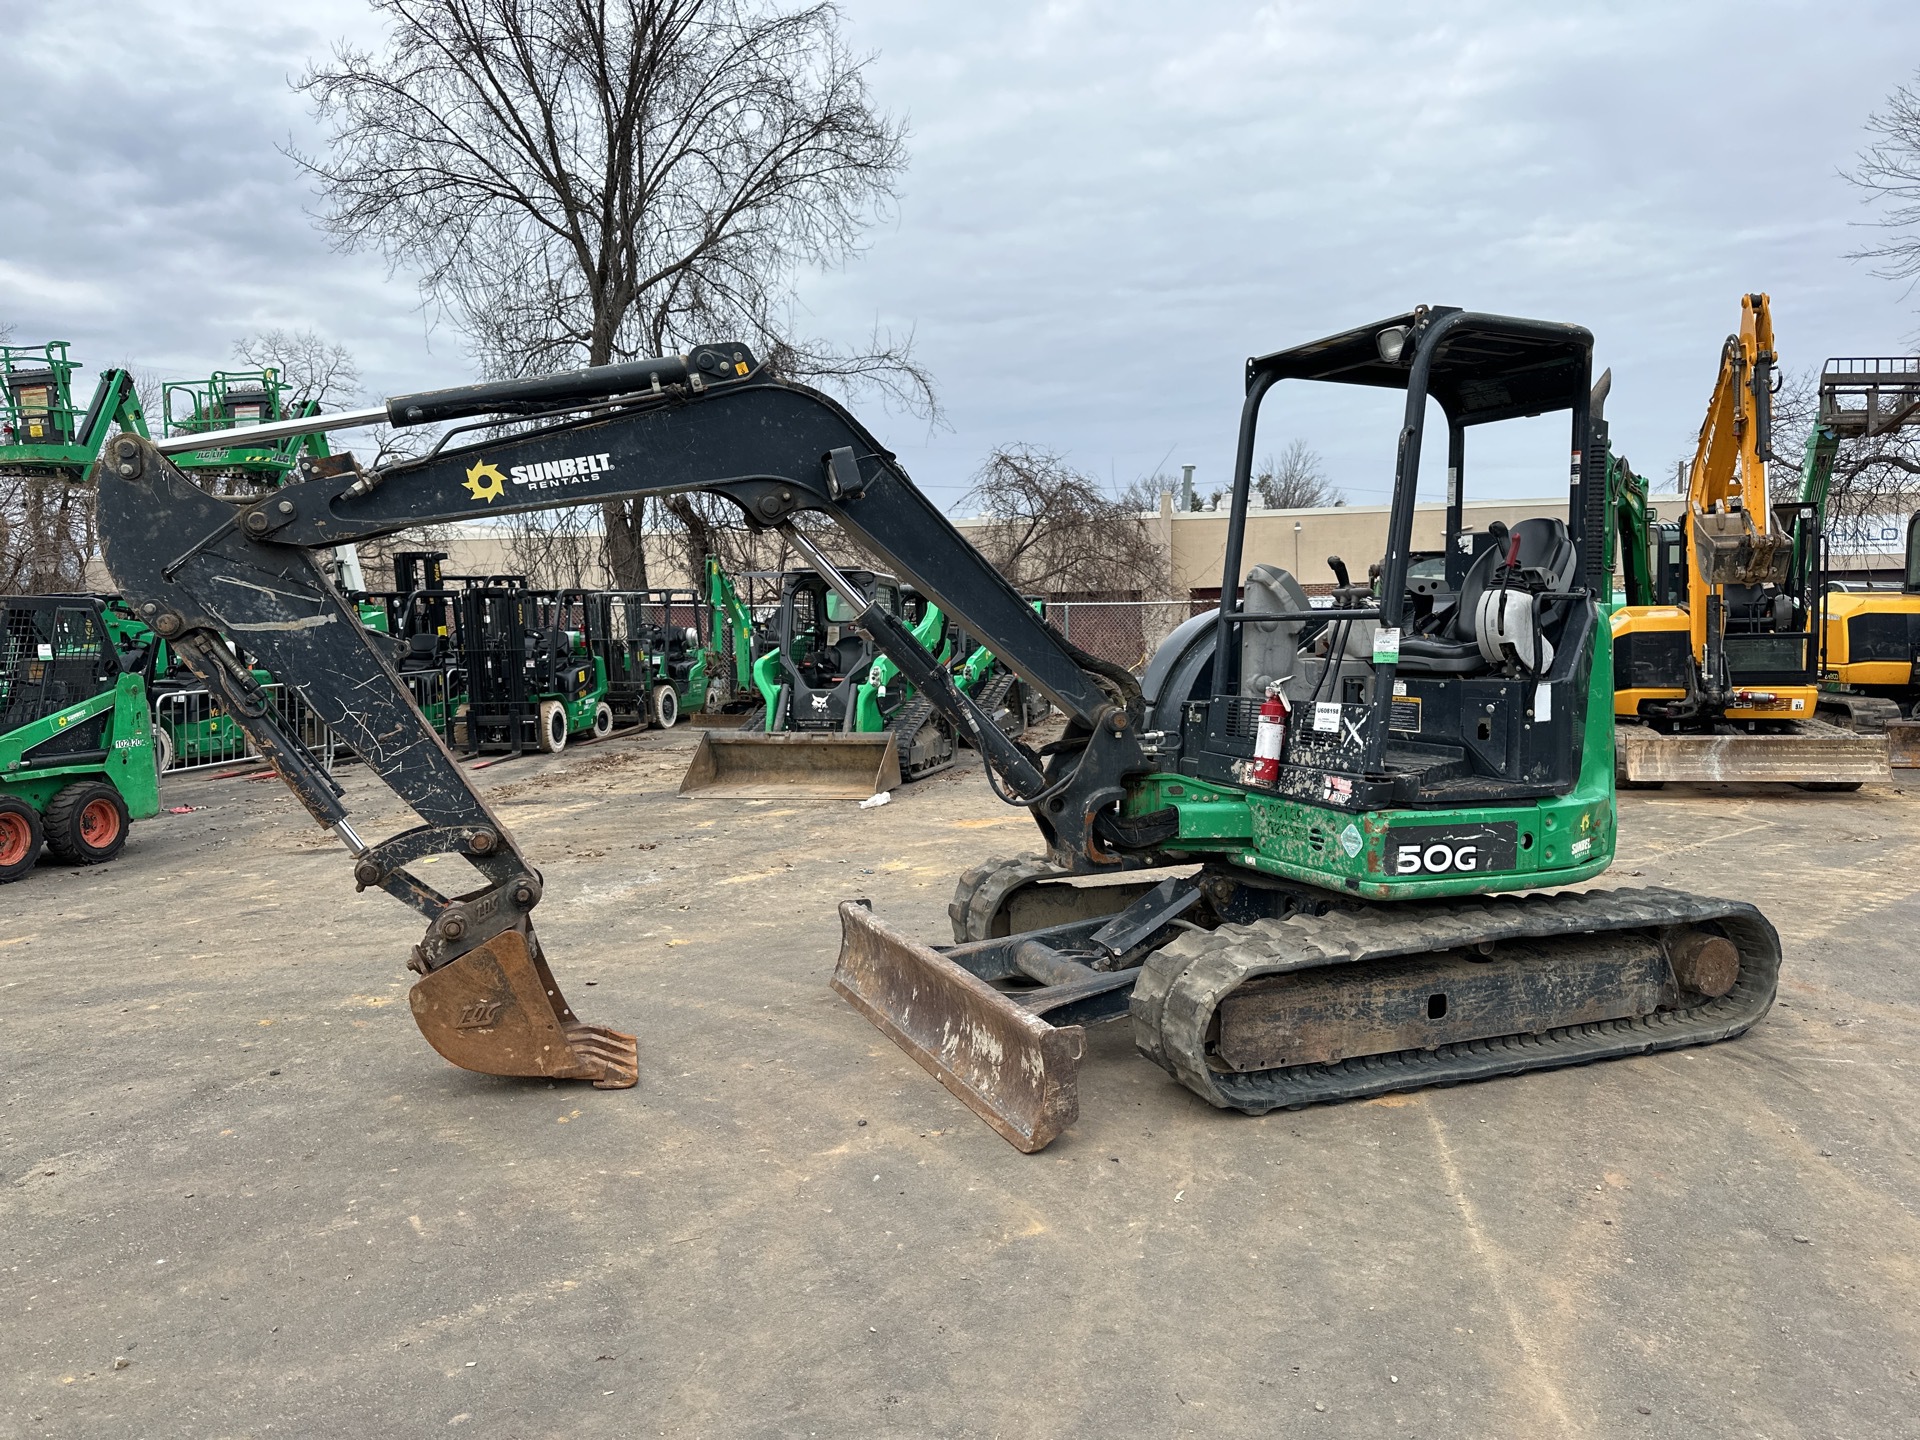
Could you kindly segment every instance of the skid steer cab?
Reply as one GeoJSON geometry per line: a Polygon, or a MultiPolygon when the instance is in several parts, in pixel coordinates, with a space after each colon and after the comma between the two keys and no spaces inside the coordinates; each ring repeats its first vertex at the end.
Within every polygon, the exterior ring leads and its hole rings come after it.
{"type": "Polygon", "coordinates": [[[0,883],[25,877],[44,852],[70,864],[97,864],[116,858],[127,842],[131,820],[151,818],[158,811],[157,760],[148,697],[155,650],[152,634],[113,610],[108,599],[91,595],[0,596],[6,626],[0,637],[0,883]]]}
{"type": "Polygon", "coordinates": [[[705,733],[680,787],[680,794],[723,793],[745,798],[866,799],[952,765],[956,752],[954,724],[904,678],[898,664],[878,647],[867,618],[876,613],[899,625],[928,654],[944,658],[946,617],[937,605],[921,603],[909,617],[901,583],[894,576],[863,569],[838,572],[857,592],[857,601],[837,591],[812,569],[781,574],[779,602],[756,632],[752,679],[759,702],[738,731],[705,733]]]}

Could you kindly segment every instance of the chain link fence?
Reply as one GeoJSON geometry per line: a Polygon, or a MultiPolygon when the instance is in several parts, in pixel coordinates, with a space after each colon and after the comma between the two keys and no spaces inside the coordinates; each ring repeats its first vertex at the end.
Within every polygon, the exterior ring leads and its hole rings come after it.
{"type": "Polygon", "coordinates": [[[1215,602],[1184,598],[1128,601],[1049,601],[1046,608],[1046,619],[1078,648],[1139,673],[1156,648],[1179,625],[1192,616],[1216,608],[1215,602]]]}

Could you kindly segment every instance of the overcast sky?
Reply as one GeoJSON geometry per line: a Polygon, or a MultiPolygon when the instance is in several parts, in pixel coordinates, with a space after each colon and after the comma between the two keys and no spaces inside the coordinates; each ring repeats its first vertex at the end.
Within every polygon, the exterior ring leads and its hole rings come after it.
{"type": "MultiPolygon", "coordinates": [[[[956,505],[983,456],[997,443],[1043,444],[1116,484],[1188,461],[1213,485],[1229,472],[1244,358],[1431,302],[1585,323],[1616,378],[1609,413],[1617,446],[1658,475],[1691,443],[1742,291],[1770,290],[1784,362],[1905,351],[1919,326],[1912,297],[1844,255],[1864,241],[1860,197],[1841,177],[1884,95],[1920,70],[1920,6],[1909,0],[1824,4],[1617,3],[969,4],[844,0],[849,42],[872,53],[875,100],[910,121],[912,161],[896,213],[849,268],[803,280],[804,323],[819,337],[855,344],[876,324],[910,330],[940,386],[950,429],[869,407],[862,416],[942,503],[956,505]]],[[[410,281],[370,255],[337,255],[307,220],[308,186],[275,145],[319,138],[287,80],[336,38],[379,39],[358,0],[307,0],[299,7],[202,0],[191,5],[3,0],[7,37],[0,59],[10,138],[0,157],[0,313],[20,342],[67,338],[87,368],[131,361],[173,379],[216,368],[237,336],[265,326],[311,327],[350,347],[377,394],[462,382],[471,376],[460,335],[423,317],[410,281]]],[[[1384,501],[1396,418],[1381,396],[1303,394],[1273,411],[1265,435],[1308,438],[1354,503],[1384,501]]],[[[1469,489],[1541,496],[1563,483],[1563,427],[1471,452],[1469,489]]]]}

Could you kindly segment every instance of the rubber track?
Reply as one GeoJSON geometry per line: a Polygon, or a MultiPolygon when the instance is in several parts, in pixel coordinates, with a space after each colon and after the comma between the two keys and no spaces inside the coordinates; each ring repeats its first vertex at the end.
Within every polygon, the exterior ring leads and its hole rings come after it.
{"type": "Polygon", "coordinates": [[[1888,723],[1904,718],[1900,706],[1888,698],[1870,696],[1821,697],[1819,709],[1845,727],[1864,734],[1884,734],[1888,723]]]}
{"type": "Polygon", "coordinates": [[[1217,1107],[1251,1114],[1710,1043],[1740,1035],[1765,1014],[1774,1000],[1781,957],[1777,932],[1755,907],[1744,903],[1647,888],[1505,896],[1458,904],[1413,904],[1303,915],[1183,934],[1150,957],[1130,1001],[1136,1044],[1142,1053],[1217,1107]],[[1579,937],[1590,933],[1717,921],[1741,952],[1740,977],[1730,994],[1688,1009],[1440,1047],[1355,1058],[1335,1063],[1238,1074],[1210,1069],[1204,1049],[1220,1000],[1253,978],[1332,965],[1457,950],[1488,942],[1579,937]]]}
{"type": "Polygon", "coordinates": [[[992,924],[1011,895],[1024,886],[1069,872],[1038,854],[1017,857],[992,859],[964,872],[958,881],[948,911],[956,943],[992,938],[992,924]]]}
{"type": "Polygon", "coordinates": [[[885,731],[895,735],[903,783],[909,783],[952,766],[957,758],[957,742],[946,758],[918,769],[909,769],[909,757],[913,743],[922,729],[935,721],[934,705],[923,697],[916,696],[905,704],[886,724],[885,731]]]}
{"type": "MultiPolygon", "coordinates": [[[[981,711],[990,719],[1005,705],[1006,698],[1016,682],[1017,676],[1009,672],[1003,672],[992,679],[976,703],[981,711]]],[[[1025,729],[1025,718],[1023,713],[1017,713],[1009,709],[1006,723],[998,727],[1011,738],[1018,739],[1025,729]]]]}

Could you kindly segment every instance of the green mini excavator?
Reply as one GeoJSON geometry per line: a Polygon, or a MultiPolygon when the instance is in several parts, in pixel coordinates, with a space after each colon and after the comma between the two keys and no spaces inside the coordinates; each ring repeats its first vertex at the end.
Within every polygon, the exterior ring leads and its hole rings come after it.
{"type": "Polygon", "coordinates": [[[631,1086],[639,1073],[633,1037],[577,1019],[533,935],[541,876],[407,700],[382,645],[359,625],[320,561],[328,547],[470,516],[699,489],[727,497],[753,525],[779,530],[847,608],[843,613],[980,752],[995,792],[1033,815],[1040,854],[977,866],[959,881],[950,946],[906,936],[848,900],[835,988],[1015,1146],[1038,1150],[1074,1121],[1086,1025],[1125,1019],[1141,1052],[1210,1104],[1252,1113],[1714,1042],[1742,1033],[1770,1008],[1781,958],[1777,934],[1753,905],[1655,889],[1575,891],[1613,860],[1615,828],[1611,653],[1605,639],[1606,458],[1590,421],[1591,334],[1576,325],[1428,306],[1248,361],[1219,610],[1181,626],[1138,676],[1073,647],[964,539],[874,437],[828,396],[767,374],[745,345],[726,344],[590,370],[410,395],[324,425],[485,420],[427,456],[364,470],[340,455],[247,506],[205,495],[151,442],[120,436],[96,468],[106,558],[140,612],[220,693],[300,800],[348,846],[356,885],[385,890],[429,922],[413,954],[412,1014],[435,1049],[467,1069],[631,1086]],[[1397,392],[1404,401],[1377,581],[1341,585],[1331,608],[1314,608],[1292,574],[1249,548],[1245,520],[1262,404],[1275,389],[1330,384],[1397,392]],[[895,615],[873,602],[792,523],[805,510],[824,513],[1063,713],[1064,733],[1037,751],[1002,733],[895,615]],[[1461,512],[1469,436],[1486,425],[1554,413],[1567,418],[1567,510],[1469,532],[1461,512]],[[357,834],[343,793],[273,718],[217,637],[239,633],[417,814],[420,824],[380,841],[357,834]],[[1444,576],[1411,576],[1416,492],[1431,410],[1444,418],[1448,500],[1444,576]],[[446,895],[411,867],[431,855],[459,856],[478,874],[477,889],[446,895]],[[505,496],[474,482],[527,464],[561,481],[505,496]]]}

